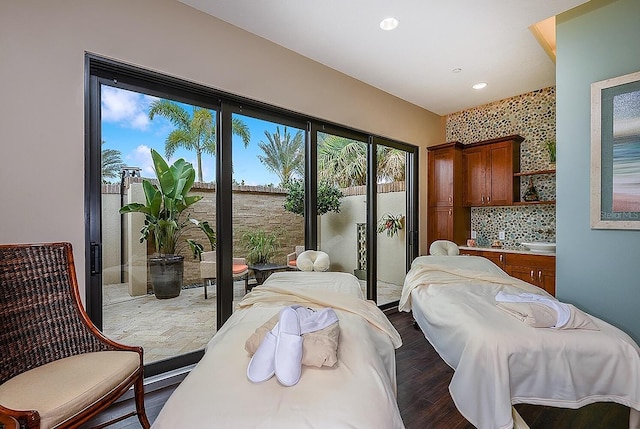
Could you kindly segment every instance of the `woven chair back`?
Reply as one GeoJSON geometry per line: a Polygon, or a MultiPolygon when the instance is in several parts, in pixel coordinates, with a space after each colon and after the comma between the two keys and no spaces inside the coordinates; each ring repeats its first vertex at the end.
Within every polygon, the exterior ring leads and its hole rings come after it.
{"type": "Polygon", "coordinates": [[[80,301],[71,245],[67,243],[52,243],[33,245],[0,245],[0,384],[21,373],[59,359],[87,352],[113,350],[96,339],[86,325],[82,323],[83,313],[80,301]]]}

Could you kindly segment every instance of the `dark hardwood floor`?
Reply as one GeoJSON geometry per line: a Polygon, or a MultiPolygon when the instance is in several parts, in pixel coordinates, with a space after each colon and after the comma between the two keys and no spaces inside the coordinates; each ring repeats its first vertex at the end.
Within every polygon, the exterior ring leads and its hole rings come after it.
{"type": "MultiPolygon", "coordinates": [[[[414,328],[411,314],[394,312],[387,315],[402,336],[403,346],[396,351],[397,361],[398,403],[402,417],[407,429],[470,429],[475,428],[463,418],[457,410],[448,392],[448,386],[454,371],[446,365],[424,337],[420,330],[414,328]]],[[[574,410],[520,404],[515,407],[531,429],[628,429],[629,411],[627,407],[612,403],[598,403],[574,410]]],[[[167,399],[174,390],[174,386],[148,393],[145,398],[146,408],[149,419],[152,423],[167,399]]],[[[131,399],[115,405],[83,427],[89,428],[115,416],[124,414],[134,407],[131,399]]],[[[136,418],[132,417],[110,426],[113,429],[131,429],[140,427],[136,418]]]]}

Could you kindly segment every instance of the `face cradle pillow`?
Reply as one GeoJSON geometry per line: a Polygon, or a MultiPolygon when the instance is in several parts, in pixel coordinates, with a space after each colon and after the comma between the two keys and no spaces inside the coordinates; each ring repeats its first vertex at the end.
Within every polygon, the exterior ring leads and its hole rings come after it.
{"type": "Polygon", "coordinates": [[[296,262],[298,269],[302,271],[328,271],[330,264],[329,257],[327,253],[320,251],[310,250],[306,250],[299,255],[296,262]]]}
{"type": "Polygon", "coordinates": [[[429,251],[431,255],[438,256],[452,256],[459,255],[459,250],[458,246],[454,243],[450,241],[446,240],[435,240],[431,245],[429,251]]]}

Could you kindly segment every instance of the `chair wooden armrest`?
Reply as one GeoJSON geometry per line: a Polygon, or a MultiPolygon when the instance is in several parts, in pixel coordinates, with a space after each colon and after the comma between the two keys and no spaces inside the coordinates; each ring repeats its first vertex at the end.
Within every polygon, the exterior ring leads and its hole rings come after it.
{"type": "MultiPolygon", "coordinates": [[[[8,416],[18,421],[20,428],[21,426],[21,421],[28,428],[35,428],[39,427],[40,421],[40,417],[37,411],[33,410],[19,411],[9,409],[4,407],[0,404],[0,416],[8,416]]],[[[13,429],[13,427],[9,427],[8,429],[13,429]]]]}

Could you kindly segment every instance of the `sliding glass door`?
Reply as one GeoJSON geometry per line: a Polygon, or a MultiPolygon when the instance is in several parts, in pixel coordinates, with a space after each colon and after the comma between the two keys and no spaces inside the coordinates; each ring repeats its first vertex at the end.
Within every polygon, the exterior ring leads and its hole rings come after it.
{"type": "Polygon", "coordinates": [[[365,294],[367,281],[367,206],[366,202],[367,192],[367,136],[339,134],[340,130],[325,128],[317,133],[317,198],[316,196],[318,250],[326,252],[330,258],[332,271],[351,273],[357,277],[365,294]]]}
{"type": "Polygon", "coordinates": [[[399,300],[406,271],[407,239],[407,211],[409,207],[406,180],[406,166],[410,154],[404,150],[385,145],[381,141],[376,147],[376,193],[377,221],[376,227],[377,239],[377,279],[376,284],[378,305],[386,305],[399,300]]]}
{"type": "Polygon", "coordinates": [[[199,250],[209,253],[215,249],[215,238],[212,242],[193,222],[207,223],[215,237],[216,216],[215,203],[216,144],[215,131],[217,116],[215,108],[173,98],[151,95],[146,88],[125,85],[113,86],[113,81],[100,81],[97,88],[100,99],[100,170],[101,220],[100,224],[101,282],[94,290],[101,298],[101,329],[108,337],[125,344],[143,345],[145,365],[153,365],[169,359],[200,352],[216,331],[216,306],[215,268],[203,271],[199,256],[195,257],[189,242],[197,243],[199,250]],[[141,239],[147,219],[142,212],[120,214],[120,208],[133,204],[148,205],[143,182],[158,186],[151,151],[155,151],[170,165],[181,158],[193,166],[195,180],[190,195],[201,199],[180,215],[176,222],[182,229],[172,252],[182,257],[182,286],[168,296],[156,281],[150,263],[156,255],[155,240],[159,230],[141,239]]]}
{"type": "Polygon", "coordinates": [[[305,150],[306,135],[304,122],[247,109],[239,109],[231,114],[233,129],[239,128],[245,130],[244,138],[234,132],[232,150],[233,163],[232,209],[234,272],[234,302],[238,301],[255,286],[261,284],[274,272],[295,269],[296,248],[304,247],[304,212],[300,210],[304,204],[305,150]]]}

